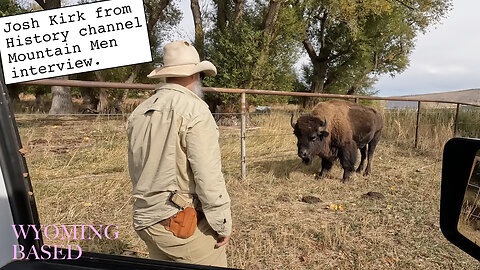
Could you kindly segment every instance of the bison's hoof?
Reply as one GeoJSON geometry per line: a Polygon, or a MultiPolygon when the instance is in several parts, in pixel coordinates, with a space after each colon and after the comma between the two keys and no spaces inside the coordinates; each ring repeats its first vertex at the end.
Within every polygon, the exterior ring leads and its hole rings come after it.
{"type": "Polygon", "coordinates": [[[315,180],[321,180],[323,178],[323,174],[315,174],[315,180]]]}
{"type": "Polygon", "coordinates": [[[368,170],[367,172],[366,170],[363,174],[364,177],[368,176],[369,174],[368,170]]]}

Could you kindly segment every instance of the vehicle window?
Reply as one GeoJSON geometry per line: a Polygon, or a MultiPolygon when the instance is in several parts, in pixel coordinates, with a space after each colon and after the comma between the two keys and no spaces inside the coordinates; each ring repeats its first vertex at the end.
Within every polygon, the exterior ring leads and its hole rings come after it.
{"type": "MultiPolygon", "coordinates": [[[[322,164],[317,156],[309,166],[304,164],[297,151],[297,139],[290,124],[291,112],[295,113],[295,120],[300,115],[301,105],[285,105],[271,106],[268,111],[250,110],[247,119],[246,144],[247,178],[241,180],[240,116],[237,112],[213,114],[219,128],[223,171],[231,198],[234,223],[234,235],[227,249],[229,266],[247,269],[278,269],[286,266],[300,268],[317,268],[319,264],[348,269],[356,267],[373,269],[389,266],[399,269],[424,265],[428,267],[447,267],[453,261],[462,268],[468,269],[473,260],[445,240],[439,229],[439,213],[441,162],[441,145],[451,136],[455,107],[439,108],[422,107],[418,133],[418,147],[414,149],[417,115],[416,108],[387,108],[383,102],[360,101],[380,112],[384,120],[383,135],[375,151],[370,176],[354,173],[348,181],[342,182],[343,170],[338,160],[322,179],[316,179],[322,164]]],[[[51,116],[43,114],[16,114],[22,141],[28,150],[26,156],[42,225],[57,225],[59,229],[85,226],[85,237],[81,239],[55,237],[55,226],[50,226],[44,239],[46,244],[79,247],[84,251],[148,258],[148,249],[132,228],[132,210],[131,185],[127,165],[127,146],[125,124],[128,110],[123,114],[51,116]]],[[[471,132],[472,126],[459,124],[458,133],[471,132]]],[[[146,91],[144,97],[130,101],[133,108],[150,94],[146,91]]],[[[361,155],[359,150],[356,166],[358,167],[361,155]]],[[[462,118],[471,112],[461,111],[462,118]]]]}
{"type": "Polygon", "coordinates": [[[466,190],[461,212],[460,214],[458,228],[459,232],[478,245],[480,244],[480,176],[480,152],[478,152],[474,160],[470,177],[466,190]]]}

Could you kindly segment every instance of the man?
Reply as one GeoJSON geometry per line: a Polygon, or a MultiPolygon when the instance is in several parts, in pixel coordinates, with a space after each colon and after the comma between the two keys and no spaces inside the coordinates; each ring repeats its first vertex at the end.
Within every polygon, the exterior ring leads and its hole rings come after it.
{"type": "Polygon", "coordinates": [[[201,61],[195,48],[185,41],[178,41],[165,45],[164,50],[164,65],[152,71],[147,77],[152,78],[165,78],[166,84],[161,84],[157,89],[157,93],[139,105],[130,116],[127,122],[129,170],[133,186],[133,196],[135,200],[133,207],[133,224],[136,231],[148,248],[151,258],[156,259],[227,267],[225,247],[230,238],[232,227],[230,199],[221,170],[221,159],[218,141],[218,128],[206,104],[199,96],[202,96],[200,73],[207,76],[216,76],[216,67],[208,61],[201,61]],[[187,204],[196,208],[198,225],[191,236],[178,237],[173,224],[184,212],[180,214],[187,204]],[[181,197],[180,203],[175,197],[181,197]],[[183,206],[183,201],[189,201],[183,206]]]}

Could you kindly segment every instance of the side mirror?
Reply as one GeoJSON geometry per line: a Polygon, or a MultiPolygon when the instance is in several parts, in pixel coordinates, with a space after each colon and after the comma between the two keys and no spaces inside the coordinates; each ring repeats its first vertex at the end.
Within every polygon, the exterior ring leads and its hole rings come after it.
{"type": "Polygon", "coordinates": [[[444,148],[443,158],[441,192],[440,215],[440,224],[441,230],[446,239],[476,259],[480,260],[480,157],[480,139],[454,138],[447,142],[444,148]]]}

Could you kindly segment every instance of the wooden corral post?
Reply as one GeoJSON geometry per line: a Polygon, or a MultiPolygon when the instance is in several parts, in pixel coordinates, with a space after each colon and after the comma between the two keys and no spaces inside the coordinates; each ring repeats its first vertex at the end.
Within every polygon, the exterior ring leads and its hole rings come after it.
{"type": "Polygon", "coordinates": [[[418,144],[418,140],[419,124],[420,120],[421,106],[421,101],[418,101],[417,110],[416,126],[415,135],[415,148],[417,148],[418,144]]]}
{"type": "Polygon", "coordinates": [[[454,135],[453,135],[455,138],[457,131],[457,125],[458,117],[460,109],[460,104],[457,104],[455,117],[454,124],[454,135]]]}
{"type": "Polygon", "coordinates": [[[359,103],[359,98],[355,98],[355,103],[359,103]]]}
{"type": "Polygon", "coordinates": [[[246,178],[246,96],[245,92],[242,92],[241,95],[241,178],[244,179],[246,178]]]}

